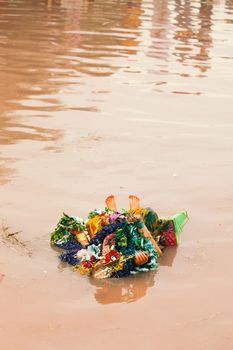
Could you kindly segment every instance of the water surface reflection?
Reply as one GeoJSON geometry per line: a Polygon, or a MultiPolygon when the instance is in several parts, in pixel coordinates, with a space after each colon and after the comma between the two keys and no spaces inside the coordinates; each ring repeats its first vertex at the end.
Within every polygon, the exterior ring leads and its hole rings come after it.
{"type": "MultiPolygon", "coordinates": [[[[67,131],[67,121],[75,115],[78,125],[85,117],[85,113],[93,113],[100,118],[111,107],[110,118],[116,118],[114,112],[120,104],[125,109],[130,107],[124,96],[130,95],[139,100],[142,92],[146,91],[153,107],[157,100],[162,101],[164,96],[187,94],[199,99],[201,95],[210,96],[224,93],[228,97],[232,92],[230,83],[232,54],[231,49],[231,41],[233,33],[232,22],[232,1],[218,2],[203,0],[188,1],[178,0],[153,0],[145,1],[139,0],[127,1],[99,0],[91,1],[53,0],[32,2],[27,0],[19,0],[12,2],[0,0],[0,145],[5,146],[28,140],[46,143],[59,140],[67,131]],[[59,118],[61,112],[65,117],[59,118]]],[[[5,147],[6,158],[10,157],[5,147]]]]}
{"type": "Polygon", "coordinates": [[[199,4],[196,4],[191,1],[187,1],[175,0],[175,11],[176,15],[175,18],[177,29],[174,38],[177,42],[174,54],[176,56],[178,61],[184,64],[191,64],[194,68],[198,68],[202,73],[207,71],[211,67],[209,51],[212,45],[211,29],[213,24],[212,22],[213,2],[205,0],[201,0],[199,4]]]}
{"type": "MultiPolygon", "coordinates": [[[[94,294],[96,301],[101,304],[124,303],[128,303],[135,302],[140,299],[146,296],[148,289],[154,286],[155,282],[156,275],[156,271],[148,271],[150,272],[140,273],[123,278],[100,280],[92,278],[90,280],[92,285],[96,286],[96,290],[94,294]]],[[[177,248],[167,248],[159,262],[160,265],[163,266],[171,267],[177,252],[177,248]]]]}
{"type": "Polygon", "coordinates": [[[140,299],[146,296],[147,290],[154,285],[155,281],[154,282],[156,271],[149,271],[151,272],[141,273],[127,277],[118,279],[110,279],[104,280],[90,279],[92,285],[96,286],[96,290],[94,294],[97,303],[104,304],[121,303],[123,302],[128,303],[135,302],[140,299]]]}

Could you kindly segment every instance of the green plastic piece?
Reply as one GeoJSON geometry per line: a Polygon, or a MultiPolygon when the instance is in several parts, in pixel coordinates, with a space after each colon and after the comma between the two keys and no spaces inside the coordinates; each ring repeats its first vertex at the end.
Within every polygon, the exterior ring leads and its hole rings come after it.
{"type": "Polygon", "coordinates": [[[171,217],[169,218],[173,220],[174,225],[174,229],[176,237],[177,243],[178,246],[180,243],[180,237],[182,230],[184,226],[188,220],[188,215],[186,211],[182,211],[178,213],[171,217]]]}

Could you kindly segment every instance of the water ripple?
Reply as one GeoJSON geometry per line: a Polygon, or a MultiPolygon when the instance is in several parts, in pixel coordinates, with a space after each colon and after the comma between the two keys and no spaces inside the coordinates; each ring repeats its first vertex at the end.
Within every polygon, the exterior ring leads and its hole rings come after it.
{"type": "MultiPolygon", "coordinates": [[[[101,112],[103,105],[110,99],[110,95],[117,96],[114,103],[118,104],[118,99],[128,94],[128,87],[136,89],[134,93],[140,95],[143,90],[152,96],[163,95],[167,96],[192,95],[196,97],[221,95],[228,99],[232,92],[232,44],[233,29],[232,22],[233,6],[231,1],[215,3],[211,1],[145,0],[121,1],[105,0],[85,1],[69,0],[29,2],[25,0],[19,0],[12,2],[0,0],[0,129],[5,143],[8,136],[11,143],[9,129],[13,117],[19,124],[18,115],[31,111],[34,116],[44,114],[51,116],[63,110],[70,110],[78,112],[101,112]],[[92,98],[93,91],[110,91],[98,100],[92,98]]],[[[25,128],[22,135],[28,133],[25,128]]],[[[15,138],[16,131],[12,134],[15,138]]],[[[40,134],[44,132],[42,127],[40,134]]]]}

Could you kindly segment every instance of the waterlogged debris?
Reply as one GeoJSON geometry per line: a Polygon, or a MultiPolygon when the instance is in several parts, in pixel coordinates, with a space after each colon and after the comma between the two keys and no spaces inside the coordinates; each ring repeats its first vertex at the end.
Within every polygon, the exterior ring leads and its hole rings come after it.
{"type": "Polygon", "coordinates": [[[98,279],[102,279],[112,277],[118,278],[141,272],[145,272],[151,270],[156,269],[158,265],[157,261],[166,246],[178,246],[181,231],[187,220],[187,215],[186,211],[179,212],[175,215],[168,218],[160,219],[155,211],[149,208],[141,208],[139,198],[133,195],[129,196],[130,209],[119,212],[117,209],[114,196],[112,195],[107,197],[105,210],[97,209],[89,213],[87,221],[75,216],[70,216],[64,213],[51,236],[51,244],[55,247],[61,248],[63,251],[60,257],[61,261],[69,263],[71,265],[82,274],[88,274],[98,279]]]}
{"type": "Polygon", "coordinates": [[[32,254],[32,250],[28,242],[22,239],[20,236],[21,231],[17,231],[13,232],[10,231],[10,227],[3,225],[2,226],[0,229],[0,241],[3,245],[4,244],[10,248],[14,248],[16,251],[23,252],[29,256],[30,258],[32,254]]]}

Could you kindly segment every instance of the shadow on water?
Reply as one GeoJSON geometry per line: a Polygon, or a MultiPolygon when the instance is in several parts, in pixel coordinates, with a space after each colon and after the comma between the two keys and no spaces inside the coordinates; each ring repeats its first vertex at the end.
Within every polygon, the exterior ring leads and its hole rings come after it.
{"type": "Polygon", "coordinates": [[[167,247],[164,251],[164,253],[159,262],[161,267],[162,266],[172,267],[173,263],[174,260],[177,253],[177,247],[167,247]]]}

